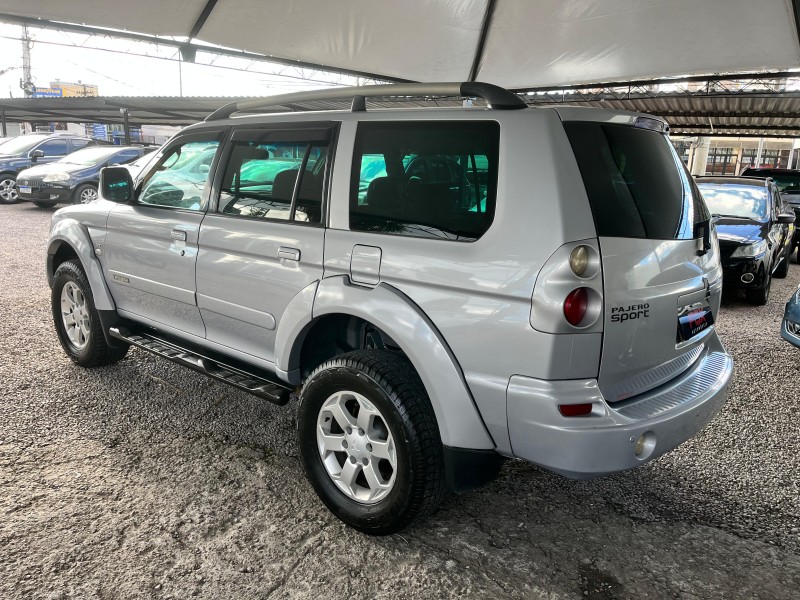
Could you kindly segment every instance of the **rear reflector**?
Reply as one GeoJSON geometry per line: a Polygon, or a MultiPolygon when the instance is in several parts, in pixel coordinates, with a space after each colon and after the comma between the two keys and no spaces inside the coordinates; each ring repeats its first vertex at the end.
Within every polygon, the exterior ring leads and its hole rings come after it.
{"type": "Polygon", "coordinates": [[[579,404],[559,405],[559,411],[563,417],[571,417],[582,416],[590,414],[592,410],[592,403],[583,403],[579,404]]]}
{"type": "Polygon", "coordinates": [[[569,293],[564,302],[563,308],[564,316],[569,323],[574,326],[578,326],[585,317],[588,307],[588,293],[586,288],[581,287],[575,289],[569,293]]]}

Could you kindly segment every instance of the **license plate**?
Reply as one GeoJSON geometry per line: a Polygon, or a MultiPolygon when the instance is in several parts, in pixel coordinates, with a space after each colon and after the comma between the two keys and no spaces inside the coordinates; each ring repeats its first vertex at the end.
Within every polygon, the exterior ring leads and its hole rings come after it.
{"type": "Polygon", "coordinates": [[[32,190],[33,189],[29,186],[19,186],[18,189],[19,189],[19,193],[27,194],[31,194],[32,190]]]}
{"type": "Polygon", "coordinates": [[[679,312],[678,319],[678,342],[687,341],[704,331],[713,325],[714,321],[710,306],[706,303],[697,303],[683,307],[679,312]]]}

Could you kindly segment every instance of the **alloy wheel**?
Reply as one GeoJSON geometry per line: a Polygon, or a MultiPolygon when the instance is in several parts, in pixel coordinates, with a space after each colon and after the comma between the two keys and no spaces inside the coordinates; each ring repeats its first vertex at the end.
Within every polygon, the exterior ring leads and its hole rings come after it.
{"type": "Polygon", "coordinates": [[[340,391],[330,396],[322,405],[317,420],[317,447],[326,471],[339,490],[351,499],[364,504],[375,504],[387,496],[394,486],[397,469],[397,454],[394,439],[382,414],[364,395],[350,391],[340,391]]]}
{"type": "Polygon", "coordinates": [[[61,294],[61,308],[62,320],[66,334],[72,345],[78,350],[82,349],[88,344],[90,335],[90,321],[86,298],[82,291],[75,283],[70,281],[63,286],[61,294]]]}
{"type": "Polygon", "coordinates": [[[10,178],[0,180],[0,200],[6,203],[11,203],[16,201],[18,197],[18,193],[15,180],[10,178]]]}
{"type": "Polygon", "coordinates": [[[91,187],[88,187],[82,191],[80,195],[80,203],[86,204],[95,200],[98,198],[98,194],[97,190],[91,187]]]}

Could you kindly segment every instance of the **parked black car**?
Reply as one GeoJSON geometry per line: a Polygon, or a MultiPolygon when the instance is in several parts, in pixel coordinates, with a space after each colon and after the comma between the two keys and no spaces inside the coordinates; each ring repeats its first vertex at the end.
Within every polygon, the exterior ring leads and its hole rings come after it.
{"type": "MultiPolygon", "coordinates": [[[[794,169],[764,168],[745,168],[741,174],[743,176],[765,178],[769,177],[773,179],[782,196],[792,207],[797,218],[800,219],[800,170],[794,169]]],[[[800,230],[796,227],[792,242],[792,253],[800,244],[800,230]]],[[[800,254],[798,254],[798,262],[800,262],[800,254]]]]}
{"type": "Polygon", "coordinates": [[[104,166],[125,164],[134,161],[143,156],[145,149],[131,146],[97,146],[82,149],[54,162],[43,165],[38,165],[20,172],[17,177],[19,199],[32,202],[40,207],[50,207],[60,203],[87,203],[96,199],[100,171],[104,166]]]}
{"type": "Polygon", "coordinates": [[[795,217],[789,204],[785,203],[773,179],[738,177],[697,177],[696,182],[714,218],[715,228],[719,241],[723,271],[723,289],[744,289],[748,300],[752,304],[762,305],[768,302],[772,277],[781,278],[787,277],[795,217]]]}
{"type": "Polygon", "coordinates": [[[18,198],[18,192],[16,186],[16,179],[19,172],[32,166],[55,161],[75,151],[90,145],[109,144],[106,142],[92,139],[88,137],[66,133],[55,134],[31,134],[11,138],[0,145],[0,204],[10,204],[16,202],[18,198]]]}

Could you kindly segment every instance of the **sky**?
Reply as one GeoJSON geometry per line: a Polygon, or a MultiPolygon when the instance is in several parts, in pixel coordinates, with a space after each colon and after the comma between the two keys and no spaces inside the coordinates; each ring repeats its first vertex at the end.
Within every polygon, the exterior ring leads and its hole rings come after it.
{"type": "MultiPolygon", "coordinates": [[[[100,36],[93,36],[42,29],[29,28],[29,35],[34,39],[31,53],[32,77],[37,87],[49,87],[52,80],[98,85],[100,96],[263,96],[340,85],[356,85],[357,78],[309,70],[301,71],[292,67],[199,53],[195,64],[179,63],[177,48],[100,36]]],[[[0,23],[0,72],[10,69],[0,76],[0,97],[24,97],[19,84],[22,73],[22,26],[0,23]]]]}

